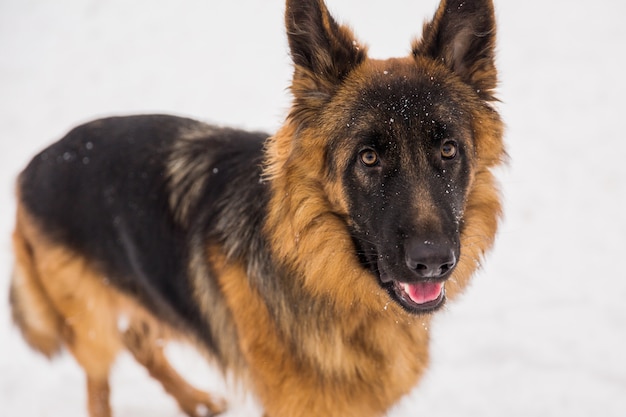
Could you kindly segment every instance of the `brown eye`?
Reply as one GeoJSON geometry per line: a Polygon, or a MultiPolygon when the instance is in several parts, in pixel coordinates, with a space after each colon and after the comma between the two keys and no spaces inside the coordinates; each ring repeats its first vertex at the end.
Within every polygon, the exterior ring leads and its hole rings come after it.
{"type": "Polygon", "coordinates": [[[449,141],[451,140],[444,142],[441,147],[441,155],[443,159],[450,160],[455,158],[458,152],[458,146],[456,142],[454,141],[449,141]]]}
{"type": "Polygon", "coordinates": [[[377,154],[374,150],[370,149],[364,149],[359,154],[361,162],[366,166],[368,167],[372,167],[378,165],[379,161],[379,158],[377,154]]]}

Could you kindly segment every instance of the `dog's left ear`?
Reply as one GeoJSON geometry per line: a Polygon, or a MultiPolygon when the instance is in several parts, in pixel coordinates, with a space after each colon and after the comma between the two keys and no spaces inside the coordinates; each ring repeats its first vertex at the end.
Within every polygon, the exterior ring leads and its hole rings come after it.
{"type": "Polygon", "coordinates": [[[426,56],[441,61],[446,65],[465,82],[475,88],[481,97],[487,100],[493,100],[492,92],[497,83],[497,74],[494,61],[496,24],[492,0],[442,0],[432,21],[425,23],[422,39],[414,41],[412,50],[415,57],[426,56]]]}
{"type": "Polygon", "coordinates": [[[286,5],[285,20],[289,45],[293,61],[295,65],[292,88],[296,101],[296,105],[301,104],[310,108],[318,108],[326,102],[349,73],[366,58],[366,48],[357,42],[351,30],[345,26],[339,25],[330,14],[323,0],[287,0],[286,5]]]}

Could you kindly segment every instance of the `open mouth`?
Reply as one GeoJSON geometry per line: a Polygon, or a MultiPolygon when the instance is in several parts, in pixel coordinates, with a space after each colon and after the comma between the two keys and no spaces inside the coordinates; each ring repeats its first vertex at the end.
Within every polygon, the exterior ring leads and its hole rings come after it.
{"type": "Polygon", "coordinates": [[[409,283],[404,283],[393,280],[383,285],[389,294],[389,295],[407,311],[415,314],[431,312],[437,309],[443,305],[445,301],[445,285],[443,281],[435,282],[428,281],[409,283]]]}
{"type": "Polygon", "coordinates": [[[381,262],[381,257],[375,254],[374,250],[371,252],[362,250],[359,257],[364,267],[368,268],[378,278],[379,284],[388,294],[392,300],[398,304],[408,313],[417,315],[431,313],[443,306],[446,300],[445,282],[452,272],[452,268],[437,278],[429,278],[421,280],[409,277],[406,282],[394,279],[394,275],[398,277],[410,271],[405,271],[393,273],[390,267],[381,262]]]}

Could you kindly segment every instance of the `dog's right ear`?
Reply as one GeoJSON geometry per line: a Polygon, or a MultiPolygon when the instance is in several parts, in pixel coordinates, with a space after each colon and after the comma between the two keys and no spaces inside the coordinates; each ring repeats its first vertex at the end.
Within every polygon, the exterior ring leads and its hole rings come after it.
{"type": "Polygon", "coordinates": [[[366,48],[358,43],[349,27],[338,24],[330,14],[323,0],[287,0],[286,5],[285,20],[288,39],[292,59],[295,65],[292,85],[291,89],[295,99],[295,109],[319,109],[330,98],[347,75],[366,58],[366,48]]]}
{"type": "Polygon", "coordinates": [[[413,56],[427,56],[445,64],[465,82],[474,87],[482,97],[488,100],[493,100],[492,92],[497,83],[497,74],[494,61],[494,55],[496,31],[496,25],[492,0],[442,0],[432,21],[425,23],[422,39],[413,42],[413,56]]]}

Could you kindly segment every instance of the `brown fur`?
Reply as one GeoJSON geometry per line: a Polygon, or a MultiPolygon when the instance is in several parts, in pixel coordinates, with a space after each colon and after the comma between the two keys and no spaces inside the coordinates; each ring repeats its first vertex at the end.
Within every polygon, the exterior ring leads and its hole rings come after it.
{"type": "Polygon", "coordinates": [[[81,255],[50,242],[48,237],[41,233],[36,223],[23,209],[18,207],[16,226],[13,237],[16,260],[16,272],[11,293],[14,316],[27,342],[35,349],[49,356],[57,352],[63,342],[87,374],[88,408],[91,417],[111,417],[109,402],[109,371],[119,351],[125,349],[131,352],[135,358],[178,402],[182,410],[191,416],[198,417],[204,416],[203,407],[211,413],[220,413],[224,408],[222,401],[192,387],[170,366],[162,350],[165,341],[173,339],[188,340],[188,336],[180,335],[173,329],[157,319],[134,300],[107,284],[107,279],[81,255]]]}
{"type": "MultiPolygon", "coordinates": [[[[414,385],[416,379],[424,370],[427,362],[428,318],[402,321],[396,321],[392,316],[383,314],[373,317],[358,311],[358,307],[352,308],[349,317],[344,317],[345,325],[328,333],[322,329],[307,329],[307,334],[299,330],[299,346],[290,345],[275,325],[263,301],[249,284],[245,272],[240,266],[227,263],[222,257],[210,255],[219,275],[226,301],[235,314],[235,320],[241,339],[241,349],[248,362],[255,364],[250,370],[253,384],[268,416],[301,415],[301,410],[306,409],[307,415],[314,416],[326,415],[349,416],[381,415],[400,396],[406,393],[406,388],[414,385]],[[381,380],[387,378],[395,383],[378,387],[363,383],[363,380],[381,380]],[[386,338],[386,331],[392,325],[400,338],[386,338]],[[345,346],[343,341],[349,337],[357,348],[345,346]],[[391,358],[387,353],[396,350],[398,354],[391,358]],[[402,348],[398,349],[397,343],[402,343],[402,348]],[[361,366],[365,362],[369,363],[368,367],[361,366]]],[[[337,310],[325,312],[333,320],[337,320],[331,315],[344,313],[338,305],[337,310]]],[[[329,271],[330,275],[342,271],[329,271]]]]}
{"type": "MultiPolygon", "coordinates": [[[[111,284],[97,261],[114,263],[110,254],[96,260],[60,242],[18,191],[17,225],[13,236],[16,266],[11,292],[13,315],[29,344],[49,357],[66,345],[86,372],[90,417],[110,417],[108,374],[116,353],[127,348],[190,416],[199,417],[203,408],[211,414],[220,413],[226,406],[219,400],[188,385],[168,363],[162,351],[162,340],[183,339],[212,353],[220,369],[232,372],[256,393],[267,417],[308,416],[379,417],[416,385],[428,366],[430,314],[411,312],[389,295],[380,276],[356,253],[353,188],[348,185],[352,174],[363,184],[374,178],[370,172],[351,168],[355,160],[355,138],[337,139],[337,133],[349,125],[361,99],[371,108],[380,103],[365,94],[371,86],[380,90],[382,74],[393,73],[398,93],[443,91],[441,101],[415,98],[415,107],[430,106],[440,119],[455,125],[454,138],[465,146],[462,200],[462,225],[456,224],[461,247],[460,256],[445,284],[445,297],[454,298],[464,289],[494,241],[502,206],[492,171],[504,158],[503,125],[492,104],[497,79],[493,56],[495,26],[491,1],[457,2],[443,0],[433,20],[425,25],[423,38],[414,42],[410,56],[382,61],[366,58],[367,48],[355,40],[351,30],[336,23],[321,0],[287,1],[286,24],[295,68],[291,88],[295,101],[284,125],[264,143],[261,186],[242,185],[268,198],[261,206],[245,205],[250,195],[214,191],[218,202],[198,210],[197,203],[207,203],[206,188],[224,185],[208,175],[224,155],[207,137],[214,135],[228,144],[238,133],[178,120],[187,130],[178,131],[166,156],[166,191],[159,197],[176,227],[182,227],[188,256],[184,271],[190,290],[183,302],[197,307],[195,320],[208,326],[208,336],[174,325],[180,318],[161,304],[148,306],[145,300],[111,284]],[[216,214],[212,224],[202,223],[203,210],[216,214]],[[257,230],[249,227],[258,216],[264,216],[257,230]],[[206,145],[215,146],[215,154],[201,154],[206,145]],[[401,80],[412,80],[405,91],[401,80]],[[428,79],[438,86],[424,87],[428,79]],[[246,234],[262,238],[245,240],[246,234]],[[454,11],[465,7],[466,15],[454,11]]],[[[426,157],[434,140],[414,125],[426,119],[418,108],[404,127],[388,127],[402,147],[420,150],[398,156],[405,181],[409,218],[439,232],[450,219],[441,213],[440,205],[452,206],[451,200],[437,201],[427,176],[440,167],[426,157]]],[[[378,112],[360,111],[361,123],[378,128],[384,121],[378,112]]],[[[239,168],[250,162],[240,155],[239,168]]]]}

